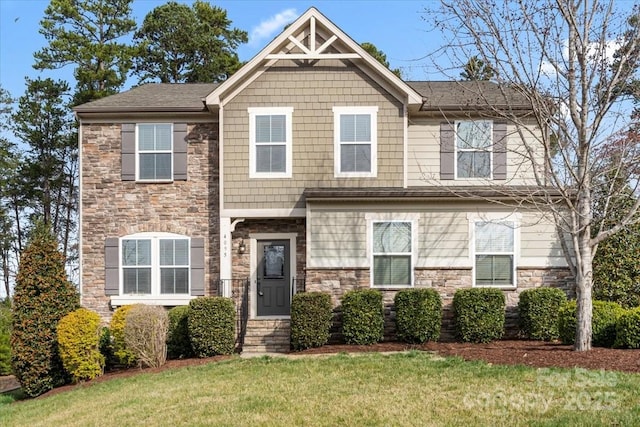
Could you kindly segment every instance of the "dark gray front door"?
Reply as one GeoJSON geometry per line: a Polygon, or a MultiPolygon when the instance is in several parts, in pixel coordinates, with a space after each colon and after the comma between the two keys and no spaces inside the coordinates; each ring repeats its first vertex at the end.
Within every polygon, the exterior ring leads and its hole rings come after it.
{"type": "Polygon", "coordinates": [[[290,242],[287,240],[266,240],[259,241],[257,246],[258,252],[257,293],[257,316],[265,316],[290,315],[291,278],[290,267],[290,242]]]}

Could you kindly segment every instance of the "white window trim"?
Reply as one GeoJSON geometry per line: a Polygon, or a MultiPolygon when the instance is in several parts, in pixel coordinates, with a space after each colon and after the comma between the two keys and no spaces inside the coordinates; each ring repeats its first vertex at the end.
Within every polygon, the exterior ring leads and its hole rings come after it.
{"type": "Polygon", "coordinates": [[[494,144],[493,137],[493,128],[494,124],[492,120],[456,120],[454,123],[454,162],[455,180],[493,180],[494,158],[493,148],[494,144]],[[487,150],[465,149],[458,149],[458,143],[457,145],[458,136],[457,129],[460,122],[490,122],[490,131],[491,143],[487,150]],[[488,152],[490,160],[489,169],[489,175],[486,177],[458,177],[458,152],[488,152]]]}
{"type": "Polygon", "coordinates": [[[118,256],[119,264],[119,294],[111,298],[113,305],[123,304],[123,300],[132,301],[165,301],[160,305],[182,305],[180,304],[169,304],[170,301],[187,301],[191,299],[191,240],[188,236],[171,233],[157,232],[143,232],[124,236],[119,238],[118,256]],[[187,240],[187,244],[189,249],[188,258],[189,261],[188,270],[189,285],[186,293],[180,294],[161,294],[160,281],[159,241],[163,239],[174,239],[187,240]],[[123,289],[124,287],[124,267],[122,264],[122,244],[123,240],[151,240],[151,294],[125,294],[123,289]]]}
{"type": "Polygon", "coordinates": [[[173,123],[141,123],[136,123],[135,132],[135,174],[137,182],[151,182],[155,183],[162,182],[173,182],[174,166],[173,164],[174,160],[173,147],[174,143],[173,138],[173,123]],[[169,179],[140,179],[140,156],[141,152],[139,149],[139,125],[170,125],[170,132],[171,146],[170,150],[164,150],[144,151],[144,153],[151,154],[160,154],[167,153],[171,155],[171,160],[170,164],[171,170],[170,174],[171,178],[169,179]]]}
{"type": "Polygon", "coordinates": [[[248,107],[249,119],[249,178],[292,178],[292,121],[293,107],[248,107]],[[285,172],[256,172],[256,129],[255,118],[259,115],[286,115],[285,132],[286,137],[285,146],[285,172]]]}
{"type": "Polygon", "coordinates": [[[520,244],[520,234],[521,214],[517,213],[506,214],[494,212],[495,213],[475,214],[468,214],[469,226],[469,259],[472,266],[472,287],[485,288],[508,289],[506,290],[517,289],[518,284],[517,271],[520,260],[521,245],[520,244]],[[476,263],[475,226],[477,222],[513,223],[513,273],[513,285],[476,285],[476,263]]]}
{"type": "Polygon", "coordinates": [[[365,213],[367,240],[367,258],[369,263],[370,275],[370,288],[377,289],[402,289],[415,287],[415,269],[418,252],[418,236],[419,214],[415,213],[365,213]],[[374,285],[374,264],[373,259],[374,255],[373,246],[373,224],[381,222],[407,222],[411,223],[411,268],[410,279],[411,283],[406,285],[394,285],[378,286],[374,285]]]}
{"type": "Polygon", "coordinates": [[[378,106],[366,106],[358,107],[354,106],[344,107],[340,107],[334,106],[332,110],[334,114],[334,177],[338,178],[343,177],[349,177],[353,178],[362,177],[377,177],[377,118],[378,106]],[[349,114],[368,114],[371,118],[371,141],[367,142],[349,142],[349,144],[366,144],[371,145],[371,172],[341,172],[341,146],[342,142],[340,139],[340,116],[349,114]]]}

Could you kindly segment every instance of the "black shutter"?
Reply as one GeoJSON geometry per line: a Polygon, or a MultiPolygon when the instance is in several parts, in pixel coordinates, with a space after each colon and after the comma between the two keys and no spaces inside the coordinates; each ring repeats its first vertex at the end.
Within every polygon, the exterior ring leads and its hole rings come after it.
{"type": "Polygon", "coordinates": [[[121,168],[121,179],[124,181],[135,181],[136,178],[135,173],[135,124],[123,123],[121,126],[121,155],[122,161],[121,168]]]}
{"type": "Polygon", "coordinates": [[[451,180],[455,179],[455,163],[454,158],[455,154],[454,141],[454,125],[450,122],[441,122],[440,127],[440,180],[451,180]]]}
{"type": "Polygon", "coordinates": [[[204,246],[205,238],[191,238],[190,254],[191,282],[190,284],[192,296],[204,296],[204,246]]]}
{"type": "Polygon", "coordinates": [[[173,180],[187,180],[187,123],[174,123],[173,128],[173,180]]]}
{"type": "Polygon", "coordinates": [[[494,122],[493,127],[493,138],[494,142],[493,149],[493,179],[498,180],[507,180],[507,122],[494,122]]]}
{"type": "Polygon", "coordinates": [[[105,295],[119,295],[119,238],[107,238],[105,241],[105,295]]]}

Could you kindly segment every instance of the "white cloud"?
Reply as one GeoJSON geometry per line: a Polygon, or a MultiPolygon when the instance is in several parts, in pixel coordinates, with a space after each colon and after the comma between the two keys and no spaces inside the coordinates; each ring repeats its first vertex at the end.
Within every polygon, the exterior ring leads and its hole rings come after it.
{"type": "MultiPolygon", "coordinates": [[[[620,42],[616,40],[609,40],[603,43],[591,43],[587,48],[587,55],[591,61],[600,63],[601,62],[612,64],[614,60],[614,55],[622,46],[620,42]]],[[[540,65],[540,69],[543,75],[550,77],[554,77],[558,71],[555,66],[564,68],[565,62],[569,56],[568,40],[563,40],[562,59],[555,62],[555,65],[548,61],[543,61],[540,65]]],[[[563,69],[559,71],[565,71],[563,69]]]]}
{"type": "Polygon", "coordinates": [[[296,9],[290,8],[274,15],[263,21],[257,26],[252,29],[249,40],[249,44],[255,44],[264,39],[271,37],[275,33],[281,30],[285,25],[290,23],[295,20],[298,16],[296,9]]]}

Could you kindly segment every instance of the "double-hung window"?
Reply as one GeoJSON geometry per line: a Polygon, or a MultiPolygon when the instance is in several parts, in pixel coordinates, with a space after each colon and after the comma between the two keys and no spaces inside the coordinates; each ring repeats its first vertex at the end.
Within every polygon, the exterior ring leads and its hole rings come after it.
{"type": "Polygon", "coordinates": [[[137,180],[142,181],[168,181],[173,179],[172,160],[173,143],[172,139],[173,131],[171,124],[138,124],[136,134],[137,138],[136,143],[136,162],[137,180]]]}
{"type": "Polygon", "coordinates": [[[375,177],[377,173],[377,115],[378,107],[334,107],[334,165],[336,177],[375,177]]]}
{"type": "Polygon", "coordinates": [[[494,222],[486,221],[478,221],[474,223],[475,247],[475,286],[482,286],[511,287],[516,286],[515,277],[515,222],[507,221],[494,222]]]}
{"type": "Polygon", "coordinates": [[[250,149],[249,157],[251,178],[290,178],[292,174],[292,119],[293,107],[271,107],[267,108],[248,108],[249,117],[250,149]]]}
{"type": "Polygon", "coordinates": [[[155,296],[189,294],[189,272],[190,268],[189,243],[189,238],[180,235],[164,234],[142,233],[121,238],[121,258],[122,290],[121,295],[146,295],[155,296]]]}
{"type": "Polygon", "coordinates": [[[475,121],[455,121],[456,178],[491,178],[492,164],[492,121],[483,120],[475,121]]]}
{"type": "Polygon", "coordinates": [[[412,256],[413,252],[412,233],[413,226],[411,221],[372,221],[372,282],[374,287],[412,286],[413,264],[412,256]]]}

